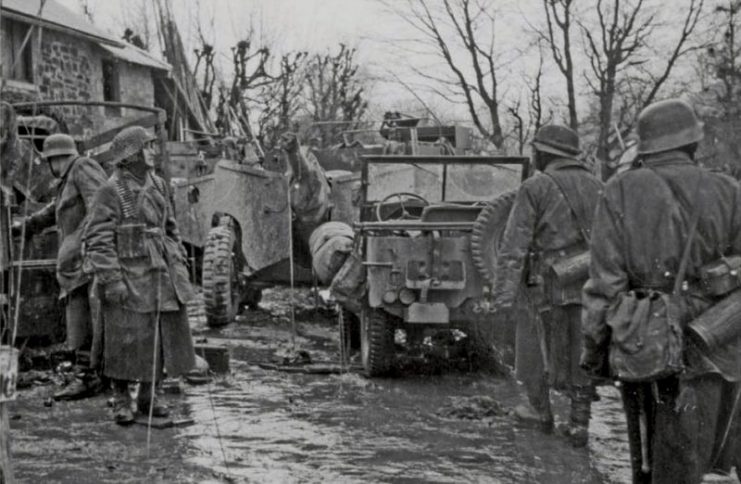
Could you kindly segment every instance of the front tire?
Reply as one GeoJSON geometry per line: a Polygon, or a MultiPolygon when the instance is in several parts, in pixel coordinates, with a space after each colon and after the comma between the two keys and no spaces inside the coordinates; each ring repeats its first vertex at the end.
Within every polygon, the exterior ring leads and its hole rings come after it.
{"type": "Polygon", "coordinates": [[[238,270],[234,255],[236,237],[232,228],[227,225],[221,225],[212,228],[209,232],[204,252],[202,274],[204,303],[208,326],[213,327],[223,326],[233,321],[238,312],[240,305],[238,270]]]}
{"type": "Polygon", "coordinates": [[[394,328],[386,314],[379,309],[364,307],[361,313],[361,355],[365,376],[370,377],[383,376],[389,372],[394,354],[394,328]]]}

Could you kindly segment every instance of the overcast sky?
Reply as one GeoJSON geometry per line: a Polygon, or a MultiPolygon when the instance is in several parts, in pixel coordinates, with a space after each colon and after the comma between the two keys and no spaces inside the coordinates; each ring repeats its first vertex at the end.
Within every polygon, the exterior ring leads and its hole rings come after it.
{"type": "MultiPolygon", "coordinates": [[[[358,49],[358,58],[366,74],[376,79],[371,100],[378,110],[422,108],[417,96],[434,109],[444,112],[449,117],[467,120],[467,112],[462,103],[452,104],[431,93],[417,89],[422,80],[409,72],[410,64],[426,72],[448,73],[441,59],[409,54],[400,40],[416,36],[414,29],[388,10],[381,0],[170,0],[187,49],[197,46],[199,24],[207,41],[212,42],[221,56],[220,63],[226,70],[231,65],[229,49],[251,29],[267,45],[277,52],[295,50],[322,52],[343,42],[358,49]],[[397,74],[414,92],[388,80],[393,78],[397,74]]],[[[532,47],[533,39],[529,26],[542,24],[542,5],[540,0],[497,0],[496,49],[502,52],[500,78],[500,95],[510,103],[522,96],[524,76],[533,73],[538,63],[537,49],[532,47]]],[[[136,24],[143,6],[150,23],[154,20],[153,0],[56,0],[78,13],[84,4],[88,4],[96,24],[119,38],[127,24],[136,24]]],[[[562,77],[550,60],[550,53],[546,51],[544,86],[545,94],[560,100],[564,91],[562,77]]],[[[683,6],[688,0],[648,0],[664,20],[681,15],[683,6]]],[[[670,42],[677,29],[664,22],[665,35],[657,35],[656,48],[659,55],[662,41],[670,42]]],[[[581,61],[576,71],[581,93],[587,90],[581,74],[587,66],[581,61]]],[[[581,0],[576,4],[587,9],[594,0],[581,0]]],[[[152,32],[152,50],[157,51],[156,33],[152,32]]],[[[391,0],[393,5],[403,5],[403,0],[391,0]]],[[[649,62],[662,62],[659,58],[649,62]]]]}

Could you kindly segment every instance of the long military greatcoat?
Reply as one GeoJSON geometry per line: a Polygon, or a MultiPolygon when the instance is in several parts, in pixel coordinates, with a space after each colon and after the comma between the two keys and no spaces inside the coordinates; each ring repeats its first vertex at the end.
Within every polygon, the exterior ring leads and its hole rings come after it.
{"type": "Polygon", "coordinates": [[[94,273],[98,284],[102,286],[122,280],[128,288],[128,297],[121,307],[104,301],[104,373],[110,378],[151,381],[156,317],[161,314],[159,340],[165,369],[170,377],[189,371],[194,365],[194,349],[184,305],[193,297],[179,235],[165,181],[150,172],[142,183],[127,171],[120,169],[108,181],[97,194],[85,237],[86,247],[86,270],[94,273]]]}
{"type": "MultiPolygon", "coordinates": [[[[575,160],[563,158],[553,161],[546,167],[546,173],[537,173],[522,184],[516,198],[507,224],[497,260],[493,293],[498,303],[507,305],[514,302],[522,284],[526,260],[529,252],[535,253],[538,261],[535,267],[530,267],[530,301],[543,308],[542,289],[543,271],[550,263],[586,250],[587,246],[575,216],[562,191],[550,175],[558,176],[561,184],[569,193],[569,199],[586,226],[590,226],[594,210],[602,185],[584,166],[575,160]]],[[[576,298],[565,301],[565,305],[554,312],[561,320],[550,318],[546,327],[551,369],[551,384],[557,388],[590,384],[589,379],[578,367],[581,346],[579,309],[580,297],[580,293],[576,298]]],[[[535,318],[535,314],[533,318],[520,318],[517,323],[516,352],[516,371],[518,379],[525,382],[541,378],[543,364],[535,318]]]]}
{"type": "Polygon", "coordinates": [[[64,297],[75,289],[89,282],[90,276],[82,271],[82,239],[85,219],[92,207],[95,194],[99,188],[106,183],[106,174],[96,161],[85,157],[78,157],[70,165],[60,180],[58,193],[54,201],[30,217],[27,222],[29,230],[36,231],[57,224],[59,232],[60,246],[57,258],[57,277],[60,287],[60,297],[64,297]]]}
{"type": "MultiPolygon", "coordinates": [[[[670,293],[687,240],[693,206],[701,210],[687,269],[686,280],[696,281],[701,266],[731,254],[741,254],[741,186],[732,178],[700,168],[684,152],[674,151],[652,156],[644,160],[644,166],[616,176],[608,183],[598,204],[592,233],[590,278],[584,289],[583,331],[585,338],[585,362],[604,362],[608,353],[611,333],[606,321],[607,308],[616,302],[621,293],[632,289],[653,288],[670,293]]],[[[712,354],[706,354],[687,339],[684,347],[686,371],[680,379],[692,384],[696,393],[694,404],[671,406],[666,415],[681,420],[681,424],[663,424],[663,432],[657,431],[654,444],[655,482],[685,482],[692,474],[705,465],[713,446],[713,437],[725,429],[715,428],[718,409],[733,402],[733,397],[722,397],[724,390],[712,381],[741,381],[741,337],[712,354]]],[[[692,318],[715,302],[691,287],[684,298],[692,318]]],[[[727,443],[739,446],[738,425],[727,443]]],[[[741,465],[741,446],[735,451],[736,465],[741,465]]]]}

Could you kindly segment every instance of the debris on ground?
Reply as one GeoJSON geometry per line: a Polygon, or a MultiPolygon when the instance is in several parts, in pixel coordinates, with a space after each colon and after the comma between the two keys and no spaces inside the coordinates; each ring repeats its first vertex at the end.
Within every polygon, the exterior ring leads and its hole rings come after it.
{"type": "Polygon", "coordinates": [[[486,396],[476,396],[474,397],[452,397],[450,403],[436,412],[439,417],[452,419],[475,420],[482,420],[486,418],[504,416],[508,414],[508,410],[503,407],[498,401],[486,396]]]}

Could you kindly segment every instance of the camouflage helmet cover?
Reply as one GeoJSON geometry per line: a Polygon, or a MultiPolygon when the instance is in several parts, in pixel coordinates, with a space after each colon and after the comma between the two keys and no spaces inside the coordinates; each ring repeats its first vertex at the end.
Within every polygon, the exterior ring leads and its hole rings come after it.
{"type": "Polygon", "coordinates": [[[148,142],[154,141],[156,137],[150,133],[144,128],[140,126],[133,126],[124,129],[118,133],[112,141],[110,150],[112,155],[111,163],[116,164],[125,164],[125,160],[144,149],[148,142]]]}
{"type": "Polygon", "coordinates": [[[535,134],[532,144],[535,150],[560,156],[573,157],[580,153],[578,134],[573,130],[565,126],[550,124],[541,127],[535,134]]]}
{"type": "Polygon", "coordinates": [[[698,120],[692,107],[681,99],[671,99],[651,104],[642,110],[638,119],[637,133],[639,138],[638,149],[638,154],[648,154],[666,151],[678,148],[698,142],[704,137],[703,124],[698,120]]]}
{"type": "Polygon", "coordinates": [[[43,146],[42,156],[44,159],[48,159],[52,157],[59,156],[78,155],[76,144],[72,137],[66,134],[59,133],[48,136],[44,139],[43,146]]]}

